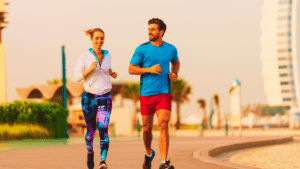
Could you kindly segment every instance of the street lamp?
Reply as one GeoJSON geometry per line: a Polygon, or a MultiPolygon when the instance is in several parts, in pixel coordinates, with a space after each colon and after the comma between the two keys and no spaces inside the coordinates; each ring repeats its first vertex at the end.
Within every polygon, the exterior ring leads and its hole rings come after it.
{"type": "MultiPolygon", "coordinates": [[[[66,63],[65,59],[66,61],[65,56],[65,47],[63,44],[62,49],[62,78],[63,82],[62,91],[63,107],[65,107],[67,110],[67,96],[66,81],[66,63]]],[[[68,126],[67,124],[66,131],[66,136],[64,137],[69,138],[68,127],[68,126]]]]}

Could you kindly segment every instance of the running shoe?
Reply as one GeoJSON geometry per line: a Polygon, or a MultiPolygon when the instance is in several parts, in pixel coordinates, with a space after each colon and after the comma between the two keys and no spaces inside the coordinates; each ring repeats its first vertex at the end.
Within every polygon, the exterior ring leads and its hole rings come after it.
{"type": "Polygon", "coordinates": [[[88,153],[87,156],[87,165],[88,169],[94,169],[94,152],[90,153],[88,153]]]}
{"type": "Polygon", "coordinates": [[[145,155],[145,159],[143,165],[143,169],[151,169],[151,163],[153,159],[155,156],[155,151],[151,149],[152,153],[151,157],[149,157],[145,155]]]}
{"type": "Polygon", "coordinates": [[[175,169],[174,166],[170,165],[170,160],[166,161],[167,162],[163,165],[160,165],[159,169],[175,169]]]}
{"type": "Polygon", "coordinates": [[[100,162],[99,169],[107,169],[107,166],[104,160],[100,162]]]}

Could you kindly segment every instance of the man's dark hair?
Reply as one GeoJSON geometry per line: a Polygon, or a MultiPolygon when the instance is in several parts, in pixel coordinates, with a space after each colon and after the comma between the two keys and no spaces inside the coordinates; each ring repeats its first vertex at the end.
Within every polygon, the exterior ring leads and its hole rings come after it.
{"type": "Polygon", "coordinates": [[[158,27],[159,31],[163,30],[164,32],[162,36],[164,36],[164,34],[166,31],[167,26],[166,25],[161,19],[157,18],[153,18],[148,21],[148,25],[153,24],[158,24],[158,27]]]}

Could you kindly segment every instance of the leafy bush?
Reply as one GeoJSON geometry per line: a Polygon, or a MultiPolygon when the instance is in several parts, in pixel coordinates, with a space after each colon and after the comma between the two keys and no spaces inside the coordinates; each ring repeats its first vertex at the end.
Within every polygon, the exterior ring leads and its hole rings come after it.
{"type": "Polygon", "coordinates": [[[287,108],[283,106],[272,106],[274,107],[270,106],[263,106],[261,112],[262,115],[265,116],[275,116],[277,112],[278,113],[281,115],[284,115],[285,113],[286,110],[287,112],[287,108]]]}
{"type": "Polygon", "coordinates": [[[195,130],[199,128],[199,125],[181,125],[180,128],[182,130],[195,130]]]}
{"type": "MultiPolygon", "coordinates": [[[[183,124],[180,126],[180,130],[197,130],[198,129],[200,124],[198,125],[187,125],[183,124]]],[[[153,129],[151,130],[155,131],[159,131],[159,126],[157,125],[153,125],[153,129]]]]}
{"type": "Polygon", "coordinates": [[[47,101],[40,103],[35,102],[31,101],[15,101],[12,103],[0,104],[0,123],[5,124],[13,125],[14,124],[30,124],[43,126],[49,130],[51,138],[64,138],[66,134],[67,118],[69,113],[67,109],[59,105],[59,104],[47,101]]]}

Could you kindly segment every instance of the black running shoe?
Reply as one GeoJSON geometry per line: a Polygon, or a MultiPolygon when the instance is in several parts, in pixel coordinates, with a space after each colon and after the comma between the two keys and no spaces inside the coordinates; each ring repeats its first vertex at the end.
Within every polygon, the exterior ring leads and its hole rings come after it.
{"type": "Polygon", "coordinates": [[[149,157],[145,155],[145,159],[143,165],[143,169],[151,169],[151,163],[153,159],[155,156],[155,151],[154,150],[150,150],[152,151],[152,155],[153,156],[149,157]]]}
{"type": "Polygon", "coordinates": [[[174,166],[170,165],[170,160],[166,161],[167,162],[163,165],[160,165],[159,169],[175,169],[174,166]]]}
{"type": "Polygon", "coordinates": [[[94,169],[94,152],[90,153],[88,153],[87,156],[87,165],[88,169],[94,169]]]}
{"type": "Polygon", "coordinates": [[[104,160],[100,162],[99,169],[107,169],[107,166],[104,160]]]}

